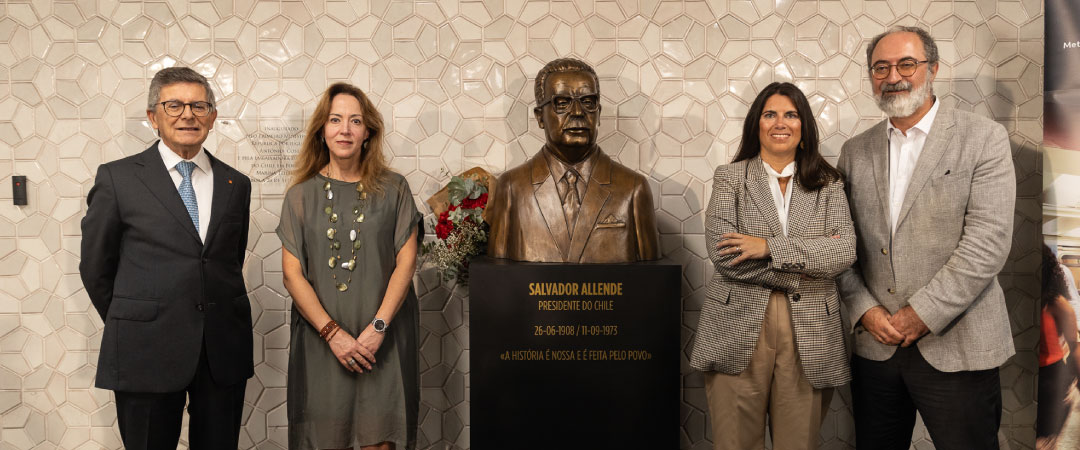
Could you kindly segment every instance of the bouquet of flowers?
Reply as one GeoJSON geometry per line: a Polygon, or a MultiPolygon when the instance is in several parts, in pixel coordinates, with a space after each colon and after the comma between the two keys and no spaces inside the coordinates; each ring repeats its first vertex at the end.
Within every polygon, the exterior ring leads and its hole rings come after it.
{"type": "Polygon", "coordinates": [[[427,201],[437,215],[437,220],[434,226],[437,239],[423,244],[422,250],[427,262],[432,263],[447,281],[454,279],[463,284],[467,284],[468,264],[470,259],[485,252],[489,227],[483,215],[489,199],[488,186],[494,180],[489,173],[479,168],[474,168],[458,176],[453,176],[445,188],[427,201]]]}

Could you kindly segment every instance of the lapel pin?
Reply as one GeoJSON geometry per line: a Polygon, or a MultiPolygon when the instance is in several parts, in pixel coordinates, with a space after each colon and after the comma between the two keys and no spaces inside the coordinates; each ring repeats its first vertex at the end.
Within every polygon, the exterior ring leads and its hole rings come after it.
{"type": "Polygon", "coordinates": [[[231,184],[234,182],[230,179],[228,179],[228,183],[231,184]]]}

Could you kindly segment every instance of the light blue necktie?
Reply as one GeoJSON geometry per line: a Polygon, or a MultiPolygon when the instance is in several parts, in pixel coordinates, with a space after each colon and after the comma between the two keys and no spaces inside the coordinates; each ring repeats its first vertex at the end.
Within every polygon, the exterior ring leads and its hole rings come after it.
{"type": "Polygon", "coordinates": [[[192,173],[196,163],[189,161],[181,161],[176,166],[176,168],[183,178],[179,188],[179,193],[184,204],[191,218],[197,232],[199,231],[199,214],[197,200],[191,180],[192,173]]]}

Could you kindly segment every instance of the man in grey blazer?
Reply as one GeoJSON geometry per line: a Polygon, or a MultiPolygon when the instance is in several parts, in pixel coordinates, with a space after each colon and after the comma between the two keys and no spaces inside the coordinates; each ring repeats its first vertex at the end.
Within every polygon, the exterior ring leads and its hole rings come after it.
{"type": "Polygon", "coordinates": [[[858,449],[908,449],[917,410],[921,415],[937,449],[996,449],[1002,402],[998,369],[1015,352],[1003,293],[997,278],[1011,247],[1015,194],[1014,172],[1007,132],[1001,125],[983,117],[943,106],[933,95],[932,83],[938,71],[938,51],[933,39],[921,28],[897,27],[874,38],[867,48],[867,60],[875,98],[889,118],[843,144],[838,168],[845,174],[853,219],[856,225],[858,264],[840,276],[840,290],[855,330],[852,387],[858,449]]]}
{"type": "Polygon", "coordinates": [[[177,67],[160,70],[151,81],[147,117],[162,139],[138,154],[101,165],[87,199],[88,209],[82,223],[80,274],[86,290],[104,325],[95,385],[115,392],[118,425],[126,449],[176,449],[186,400],[189,414],[189,447],[193,449],[237,449],[246,380],[253,375],[251,311],[242,273],[248,232],[251,187],[247,177],[210,155],[202,146],[216,118],[213,94],[205,77],[188,68],[177,67]]]}

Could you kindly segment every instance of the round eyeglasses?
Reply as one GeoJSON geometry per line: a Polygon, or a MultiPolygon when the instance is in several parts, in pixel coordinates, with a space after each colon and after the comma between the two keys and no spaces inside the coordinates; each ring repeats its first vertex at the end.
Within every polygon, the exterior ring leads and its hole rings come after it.
{"type": "Polygon", "coordinates": [[[190,106],[192,114],[197,117],[204,117],[210,114],[214,108],[209,102],[201,101],[186,103],[174,100],[159,103],[161,104],[166,114],[173,117],[178,117],[182,115],[186,107],[190,106]]]}
{"type": "Polygon", "coordinates": [[[895,64],[890,64],[882,62],[871,66],[871,73],[875,79],[883,79],[888,77],[893,67],[896,67],[897,73],[903,77],[908,77],[913,76],[920,64],[928,63],[928,60],[919,61],[914,59],[905,59],[895,64]]]}
{"type": "Polygon", "coordinates": [[[541,108],[547,104],[551,103],[556,113],[561,114],[565,114],[571,110],[574,102],[577,102],[585,112],[593,113],[598,111],[599,107],[599,94],[587,94],[580,96],[571,96],[559,95],[553,96],[538,105],[537,108],[541,108]]]}

